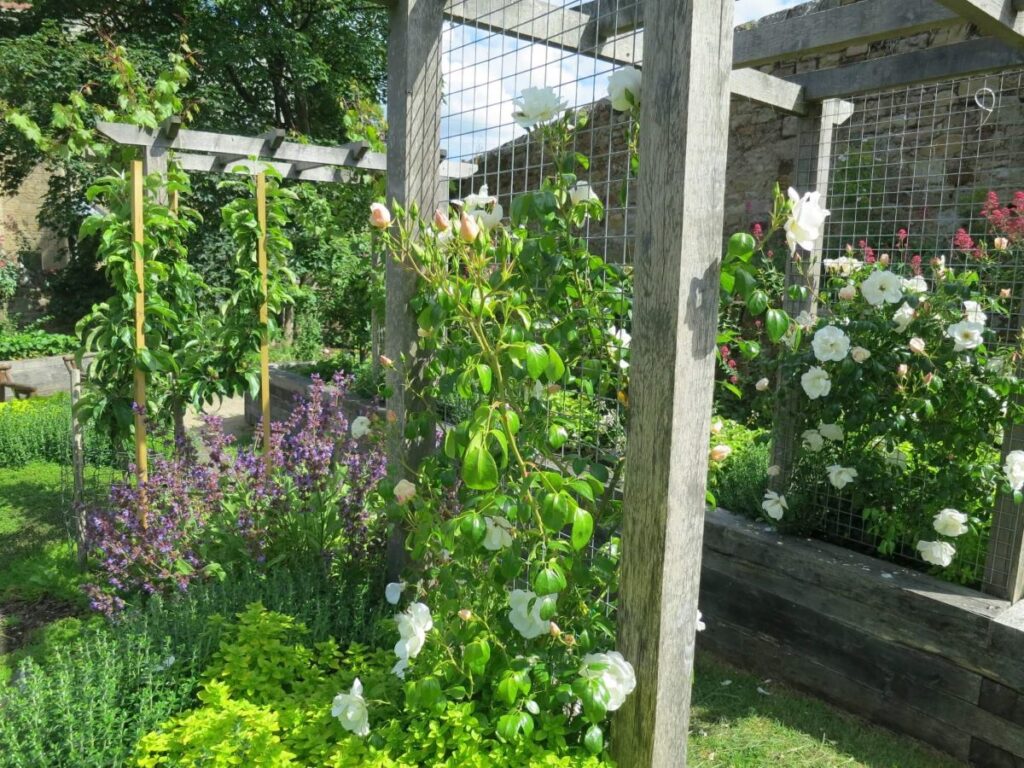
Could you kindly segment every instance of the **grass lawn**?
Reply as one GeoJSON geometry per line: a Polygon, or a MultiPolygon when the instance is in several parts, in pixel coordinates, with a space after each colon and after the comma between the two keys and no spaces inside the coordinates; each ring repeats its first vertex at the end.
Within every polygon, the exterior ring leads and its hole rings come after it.
{"type": "Polygon", "coordinates": [[[938,753],[911,739],[905,738],[841,712],[819,701],[729,667],[706,654],[700,654],[697,659],[688,764],[694,768],[920,768],[957,768],[962,763],[938,753]]]}

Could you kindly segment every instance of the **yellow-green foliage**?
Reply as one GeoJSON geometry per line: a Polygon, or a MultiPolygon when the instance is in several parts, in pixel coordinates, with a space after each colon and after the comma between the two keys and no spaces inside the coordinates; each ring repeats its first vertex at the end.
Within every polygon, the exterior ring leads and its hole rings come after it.
{"type": "Polygon", "coordinates": [[[457,701],[458,691],[446,691],[448,700],[427,710],[405,709],[403,683],[390,672],[394,657],[389,650],[371,649],[355,644],[342,651],[332,640],[311,647],[302,642],[307,632],[303,623],[254,603],[238,616],[238,622],[227,629],[207,673],[198,708],[177,716],[139,740],[135,761],[140,768],[243,765],[249,768],[281,768],[291,766],[328,766],[332,768],[517,768],[602,768],[611,764],[566,748],[564,755],[556,755],[531,745],[508,745],[495,736],[495,725],[476,712],[473,701],[457,701]],[[370,713],[371,734],[363,739],[346,731],[330,711],[335,694],[349,691],[356,676],[361,679],[370,713]]]}

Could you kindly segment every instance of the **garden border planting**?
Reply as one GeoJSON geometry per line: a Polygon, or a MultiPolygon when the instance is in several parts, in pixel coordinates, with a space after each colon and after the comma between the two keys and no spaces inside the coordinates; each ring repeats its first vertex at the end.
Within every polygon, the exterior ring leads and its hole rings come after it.
{"type": "MultiPolygon", "coordinates": [[[[274,421],[287,419],[295,406],[297,397],[308,398],[312,382],[311,377],[271,365],[270,372],[270,398],[271,416],[274,421]]],[[[356,397],[346,396],[343,401],[346,418],[351,419],[361,414],[374,410],[373,404],[368,400],[356,397]]],[[[255,428],[261,417],[261,409],[260,402],[247,392],[244,397],[244,411],[246,424],[255,428]]],[[[383,415],[386,409],[378,408],[379,413],[383,415]]],[[[329,383],[326,388],[331,388],[329,383]]]]}
{"type": "Polygon", "coordinates": [[[719,509],[707,513],[700,603],[707,618],[707,631],[700,635],[701,646],[738,665],[786,682],[894,730],[909,734],[973,765],[998,768],[1024,766],[1024,618],[1024,602],[1016,605],[827,543],[779,534],[767,526],[719,509]]]}

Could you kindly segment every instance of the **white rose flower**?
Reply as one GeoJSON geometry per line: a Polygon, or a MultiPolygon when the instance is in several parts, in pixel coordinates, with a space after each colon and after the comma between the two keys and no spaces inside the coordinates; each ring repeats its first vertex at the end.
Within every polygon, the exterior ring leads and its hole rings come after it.
{"type": "Polygon", "coordinates": [[[394,487],[394,494],[396,501],[400,504],[407,504],[416,494],[416,486],[411,482],[405,479],[401,479],[394,487]]]}
{"type": "Polygon", "coordinates": [[[561,99],[552,88],[548,87],[539,88],[535,87],[527,87],[513,101],[517,108],[512,117],[521,127],[528,130],[538,124],[546,122],[555,118],[567,108],[567,103],[561,99]]]}
{"type": "Polygon", "coordinates": [[[817,317],[803,309],[794,320],[795,323],[805,331],[809,331],[817,324],[817,317]]]}
{"type": "Polygon", "coordinates": [[[904,471],[908,469],[909,463],[906,454],[898,447],[889,452],[883,451],[883,456],[887,465],[904,471]]]}
{"type": "Polygon", "coordinates": [[[979,303],[975,301],[964,301],[965,314],[968,322],[984,326],[987,322],[987,314],[981,308],[979,303]]]}
{"type": "Polygon", "coordinates": [[[370,730],[368,718],[368,709],[363,694],[363,689],[360,679],[356,677],[348,694],[340,693],[334,698],[331,711],[333,716],[339,719],[343,728],[361,737],[367,736],[370,730]]]}
{"type": "Polygon", "coordinates": [[[904,332],[916,316],[916,312],[908,303],[904,302],[899,308],[893,316],[893,321],[896,325],[897,331],[904,332]]]}
{"type": "Polygon", "coordinates": [[[575,185],[569,192],[569,197],[572,204],[575,205],[599,199],[588,182],[584,181],[578,181],[575,185]]]}
{"type": "Polygon", "coordinates": [[[410,605],[406,611],[395,616],[400,638],[394,649],[398,660],[392,670],[397,676],[403,679],[410,660],[416,657],[422,649],[425,643],[426,635],[432,628],[433,624],[429,609],[425,604],[417,602],[410,605]]]}
{"type": "Polygon", "coordinates": [[[844,285],[839,291],[838,294],[839,299],[845,301],[851,301],[856,297],[857,291],[856,286],[852,284],[844,285]]]}
{"type": "Polygon", "coordinates": [[[724,461],[732,452],[732,448],[727,445],[721,444],[713,447],[710,452],[709,456],[712,461],[717,462],[724,461]]]}
{"type": "Polygon", "coordinates": [[[926,345],[923,339],[919,337],[912,337],[908,343],[908,347],[914,354],[921,355],[925,354],[926,345]]]}
{"type": "Polygon", "coordinates": [[[771,465],[767,468],[766,473],[768,477],[778,477],[781,473],[781,467],[778,465],[771,465]]]}
{"type": "Polygon", "coordinates": [[[831,390],[831,381],[826,371],[820,367],[813,366],[801,376],[801,386],[810,399],[817,399],[828,395],[831,390]]]}
{"type": "Polygon", "coordinates": [[[861,291],[866,301],[873,306],[879,306],[884,303],[896,304],[903,299],[902,283],[900,277],[887,270],[876,270],[861,284],[861,291]]]}
{"type": "Polygon", "coordinates": [[[856,468],[846,467],[837,464],[832,465],[827,468],[830,483],[837,489],[841,490],[854,481],[858,475],[856,468]]]}
{"type": "Polygon", "coordinates": [[[485,517],[484,520],[486,528],[486,532],[483,541],[484,548],[491,551],[496,551],[512,545],[513,539],[511,534],[512,526],[506,518],[502,517],[485,517]]]}
{"type": "Polygon", "coordinates": [[[817,430],[823,438],[833,442],[841,442],[844,438],[844,432],[841,426],[835,423],[831,424],[819,423],[817,430]]]}
{"type": "Polygon", "coordinates": [[[761,378],[756,382],[755,387],[756,391],[763,392],[769,389],[770,383],[768,378],[761,378]]]}
{"type": "Polygon", "coordinates": [[[510,611],[509,619],[513,627],[526,639],[532,639],[550,632],[551,622],[541,618],[540,612],[546,598],[556,599],[556,596],[545,596],[545,598],[538,598],[534,592],[517,589],[511,592],[509,596],[510,611]]]}
{"type": "Polygon", "coordinates": [[[606,653],[587,654],[583,657],[579,676],[585,679],[598,679],[602,681],[609,694],[609,700],[606,711],[612,712],[618,710],[635,688],[636,684],[635,674],[631,664],[618,652],[613,651],[606,653]]]}
{"type": "Polygon", "coordinates": [[[613,73],[609,80],[609,96],[613,109],[620,111],[629,111],[635,106],[639,106],[641,100],[642,80],[642,75],[640,71],[632,67],[626,66],[613,73]]]}
{"type": "Polygon", "coordinates": [[[788,509],[788,505],[784,496],[774,491],[766,491],[761,507],[768,517],[776,521],[781,520],[788,509]]]}
{"type": "Polygon", "coordinates": [[[613,326],[609,331],[612,340],[608,347],[613,358],[617,358],[620,369],[625,370],[629,368],[629,361],[625,358],[625,354],[629,350],[631,342],[631,335],[625,330],[613,326]]]}
{"type": "Polygon", "coordinates": [[[859,364],[863,363],[871,357],[871,352],[865,348],[857,346],[851,350],[851,356],[854,361],[859,364]]]}
{"type": "Polygon", "coordinates": [[[968,520],[967,515],[951,508],[946,508],[936,514],[933,521],[933,526],[936,532],[943,536],[952,537],[957,537],[969,531],[968,526],[966,524],[968,520]]]}
{"type": "Polygon", "coordinates": [[[925,562],[945,568],[950,565],[956,553],[956,548],[947,542],[937,541],[919,541],[916,548],[925,562]]]}
{"type": "Polygon", "coordinates": [[[400,600],[402,593],[406,587],[405,583],[392,582],[387,584],[385,590],[385,597],[388,603],[395,606],[400,600]]]}
{"type": "Polygon", "coordinates": [[[812,341],[812,346],[816,359],[821,362],[826,362],[830,361],[839,362],[845,359],[850,349],[850,339],[842,330],[832,324],[823,327],[816,332],[812,341]]]}
{"type": "Polygon", "coordinates": [[[792,205],[790,215],[784,226],[787,240],[791,253],[795,253],[798,246],[807,251],[813,251],[819,238],[826,218],[830,215],[830,211],[820,206],[821,194],[815,191],[806,193],[802,198],[794,188],[789,188],[788,195],[792,205]]]}
{"type": "Polygon", "coordinates": [[[829,273],[841,276],[848,277],[858,270],[863,266],[863,262],[848,256],[843,256],[832,259],[824,259],[823,262],[825,268],[829,273]]]}
{"type": "Polygon", "coordinates": [[[1018,450],[1013,450],[1006,457],[1003,469],[1006,477],[1014,491],[1020,491],[1024,486],[1024,451],[1018,450]]]}
{"type": "Polygon", "coordinates": [[[984,342],[983,334],[984,326],[980,324],[967,321],[962,321],[952,325],[947,330],[947,335],[955,341],[955,351],[962,351],[975,349],[984,342]]]}
{"type": "Polygon", "coordinates": [[[824,446],[824,438],[817,430],[811,429],[803,432],[801,436],[803,446],[809,451],[815,453],[820,452],[824,446]]]}
{"type": "Polygon", "coordinates": [[[370,433],[371,429],[371,423],[368,417],[364,416],[359,416],[352,421],[351,426],[351,433],[353,438],[358,439],[370,433]]]}
{"type": "MultiPolygon", "coordinates": [[[[463,200],[452,201],[454,205],[461,206],[463,212],[477,221],[486,229],[492,229],[500,224],[504,216],[504,209],[498,202],[496,197],[489,195],[489,189],[487,185],[482,185],[478,193],[469,195],[463,200]]],[[[467,239],[471,242],[476,237],[467,239]]]]}
{"type": "Polygon", "coordinates": [[[904,291],[914,293],[925,293],[928,289],[928,284],[926,280],[923,276],[918,275],[908,279],[903,279],[901,284],[904,291]]]}

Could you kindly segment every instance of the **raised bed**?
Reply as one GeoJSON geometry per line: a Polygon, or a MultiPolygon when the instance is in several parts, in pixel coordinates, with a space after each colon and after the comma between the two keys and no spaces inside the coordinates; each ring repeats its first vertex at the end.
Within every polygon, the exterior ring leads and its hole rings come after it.
{"type": "Polygon", "coordinates": [[[718,509],[707,514],[700,605],[707,619],[707,630],[700,635],[700,645],[737,665],[801,688],[842,708],[926,742],[959,759],[984,768],[1024,768],[1024,602],[1016,605],[823,542],[782,536],[769,527],[718,509]]]}
{"type": "MultiPolygon", "coordinates": [[[[294,407],[297,398],[308,396],[312,383],[310,376],[275,367],[271,367],[270,374],[271,416],[273,421],[283,421],[289,417],[294,407]]],[[[341,402],[346,415],[349,420],[359,415],[365,415],[374,410],[384,410],[367,399],[350,395],[341,402]]],[[[246,393],[244,400],[244,411],[246,423],[251,426],[256,426],[261,416],[260,401],[246,393]]]]}

